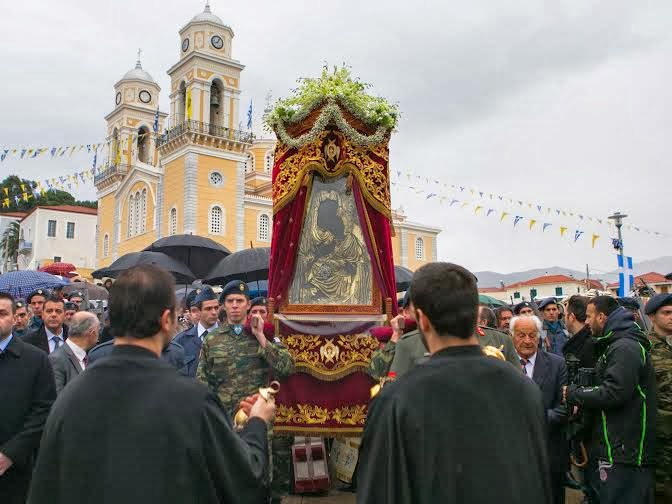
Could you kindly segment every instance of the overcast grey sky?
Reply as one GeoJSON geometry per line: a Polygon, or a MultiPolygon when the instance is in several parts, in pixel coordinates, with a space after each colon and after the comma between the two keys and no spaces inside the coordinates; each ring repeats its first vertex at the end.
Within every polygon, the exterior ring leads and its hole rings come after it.
{"type": "MultiPolygon", "coordinates": [[[[672,3],[667,0],[583,0],[371,1],[342,0],[329,3],[296,0],[243,2],[212,0],[212,10],[234,29],[233,56],[244,64],[242,109],[254,99],[256,130],[268,90],[276,97],[285,96],[300,76],[316,76],[324,63],[351,65],[354,74],[374,85],[374,92],[399,103],[403,117],[392,141],[391,168],[512,198],[515,202],[485,200],[482,206],[498,210],[488,218],[472,209],[480,200],[468,194],[469,208],[448,207],[453,193],[441,204],[438,198],[425,198],[438,187],[413,182],[426,193],[394,186],[393,206],[403,208],[410,220],[443,228],[439,242],[439,259],[458,262],[474,270],[510,271],[554,265],[610,271],[616,265],[606,227],[572,218],[537,214],[537,208],[518,207],[517,200],[603,217],[617,209],[628,213],[632,224],[672,235],[669,216],[671,207],[672,47],[672,3]],[[511,217],[499,224],[501,210],[526,217],[514,230],[511,217]],[[593,250],[590,244],[593,231],[603,236],[593,250]],[[530,216],[539,220],[534,232],[527,229],[530,216]],[[586,233],[576,244],[572,242],[577,228],[586,233]],[[554,224],[544,234],[538,229],[543,221],[554,224]],[[568,226],[566,238],[559,239],[559,225],[568,226]]],[[[113,84],[134,65],[138,46],[143,48],[143,65],[162,86],[161,110],[168,110],[168,68],[179,58],[179,29],[204,6],[203,0],[162,0],[99,2],[76,0],[14,2],[0,0],[3,28],[0,34],[1,91],[0,96],[0,148],[95,143],[105,138],[104,116],[114,108],[113,84]]],[[[18,173],[28,178],[43,179],[90,168],[90,156],[77,155],[63,160],[6,161],[0,165],[1,174],[18,173]]],[[[626,230],[626,248],[635,261],[670,254],[672,240],[626,230]]],[[[77,193],[80,198],[95,198],[92,186],[77,193]]]]}

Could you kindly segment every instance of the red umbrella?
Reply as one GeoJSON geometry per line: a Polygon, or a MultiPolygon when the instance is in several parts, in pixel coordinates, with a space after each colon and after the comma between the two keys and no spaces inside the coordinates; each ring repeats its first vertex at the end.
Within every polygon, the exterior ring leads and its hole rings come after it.
{"type": "Polygon", "coordinates": [[[38,269],[41,271],[55,275],[65,276],[63,277],[69,278],[71,272],[76,271],[76,267],[70,263],[56,262],[38,269]]]}

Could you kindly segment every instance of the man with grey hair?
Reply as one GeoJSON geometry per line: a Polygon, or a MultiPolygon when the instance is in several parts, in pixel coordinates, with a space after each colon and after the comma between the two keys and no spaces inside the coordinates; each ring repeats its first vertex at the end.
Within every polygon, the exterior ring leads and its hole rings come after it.
{"type": "Polygon", "coordinates": [[[94,314],[87,312],[76,312],[70,321],[68,337],[65,343],[55,351],[48,356],[53,369],[57,393],[61,392],[68,383],[86,369],[88,363],[87,352],[96,344],[98,339],[99,321],[94,314]]]}
{"type": "Polygon", "coordinates": [[[566,408],[562,403],[562,389],[567,383],[567,371],[564,359],[556,355],[539,348],[539,340],[543,325],[540,319],[535,315],[513,317],[510,323],[510,333],[524,374],[533,380],[538,386],[542,393],[542,397],[547,419],[548,428],[547,432],[550,460],[550,472],[553,495],[553,504],[565,504],[565,492],[564,488],[565,474],[569,467],[569,446],[565,436],[564,429],[568,417],[566,408]]]}

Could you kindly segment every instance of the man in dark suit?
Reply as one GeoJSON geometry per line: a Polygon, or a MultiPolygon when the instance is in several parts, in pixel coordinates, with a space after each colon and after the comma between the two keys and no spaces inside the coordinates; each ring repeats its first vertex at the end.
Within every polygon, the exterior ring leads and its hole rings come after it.
{"type": "MultiPolygon", "coordinates": [[[[177,369],[180,374],[187,376],[187,368],[185,364],[185,352],[181,345],[171,340],[168,345],[163,350],[161,354],[161,360],[167,362],[177,369]]],[[[114,339],[95,345],[88,353],[88,364],[91,365],[95,362],[111,353],[114,347],[114,339]]]]}
{"type": "Polygon", "coordinates": [[[44,425],[56,394],[53,374],[46,354],[12,334],[14,299],[8,294],[0,292],[0,502],[4,504],[25,503],[31,476],[34,455],[39,445],[44,425]]]}
{"type": "Polygon", "coordinates": [[[188,376],[195,377],[198,366],[202,343],[207,334],[214,331],[218,328],[218,313],[220,304],[216,294],[210,286],[204,286],[196,296],[193,302],[193,306],[197,308],[200,315],[199,321],[195,325],[179,334],[174,341],[184,348],[185,356],[185,363],[188,376]]]}
{"type": "Polygon", "coordinates": [[[565,492],[564,485],[566,472],[569,468],[569,446],[566,440],[564,429],[568,417],[566,408],[562,403],[562,389],[567,383],[567,371],[564,359],[554,354],[538,348],[540,335],[542,330],[542,322],[537,316],[515,316],[510,323],[510,330],[515,348],[518,354],[523,372],[536,383],[541,391],[548,425],[548,440],[552,489],[553,493],[553,502],[557,504],[565,504],[565,492]]]}
{"type": "Polygon", "coordinates": [[[69,336],[65,343],[48,356],[54,372],[57,393],[61,392],[66,385],[86,368],[88,364],[87,352],[96,344],[98,337],[99,321],[94,314],[86,312],[77,312],[71,320],[69,327],[69,336]]]}
{"type": "Polygon", "coordinates": [[[37,347],[49,354],[64,344],[68,336],[68,327],[64,325],[65,315],[65,305],[63,300],[56,296],[49,296],[44,304],[42,313],[43,323],[40,327],[29,332],[24,337],[24,341],[37,347]]]}
{"type": "Polygon", "coordinates": [[[180,375],[168,364],[159,359],[162,350],[174,335],[177,323],[174,279],[167,271],[152,265],[141,265],[123,272],[110,290],[109,305],[111,324],[115,332],[115,343],[111,354],[90,366],[82,376],[72,381],[57,398],[45,427],[28,500],[29,504],[82,504],[100,501],[129,504],[165,503],[170,504],[261,503],[264,495],[264,479],[267,468],[267,425],[274,417],[275,405],[272,400],[245,398],[253,402],[248,422],[240,434],[234,432],[230,418],[215,395],[197,381],[180,375]]]}

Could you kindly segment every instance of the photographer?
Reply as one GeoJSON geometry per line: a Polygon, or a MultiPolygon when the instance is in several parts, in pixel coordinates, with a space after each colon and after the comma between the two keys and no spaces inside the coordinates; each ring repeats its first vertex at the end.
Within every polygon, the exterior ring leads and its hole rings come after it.
{"type": "Polygon", "coordinates": [[[599,296],[588,302],[586,321],[595,337],[597,362],[595,370],[596,386],[584,387],[573,385],[565,388],[565,400],[578,405],[595,416],[589,451],[592,466],[596,468],[591,477],[591,484],[598,496],[601,504],[619,503],[624,504],[653,502],[653,484],[655,405],[655,381],[649,353],[650,345],[645,335],[635,323],[633,315],[608,296],[599,296]]]}

